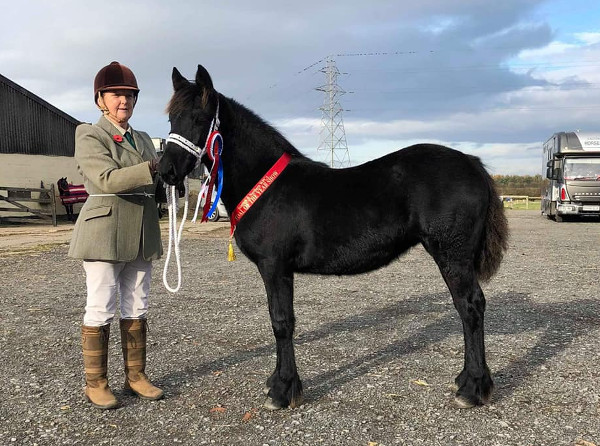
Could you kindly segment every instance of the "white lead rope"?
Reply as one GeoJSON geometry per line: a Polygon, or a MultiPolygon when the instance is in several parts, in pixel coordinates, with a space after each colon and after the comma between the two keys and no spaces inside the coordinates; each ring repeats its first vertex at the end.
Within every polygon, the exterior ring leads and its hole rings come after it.
{"type": "MultiPolygon", "coordinates": [[[[184,179],[185,193],[185,200],[184,211],[180,225],[179,230],[177,230],[178,194],[175,186],[169,186],[165,185],[166,190],[169,218],[169,236],[168,249],[163,272],[163,282],[167,290],[174,293],[178,291],[182,284],[180,253],[179,247],[184,224],[187,217],[189,202],[189,186],[188,177],[184,179]],[[177,271],[177,285],[174,289],[168,284],[167,275],[172,249],[175,253],[177,271]]],[[[200,204],[207,188],[208,177],[200,191],[198,197],[193,219],[191,221],[195,223],[199,212],[200,204]]]]}
{"type": "Polygon", "coordinates": [[[184,178],[185,194],[185,202],[183,215],[179,230],[177,230],[178,192],[176,186],[165,186],[166,190],[169,218],[169,235],[168,250],[163,271],[163,282],[167,290],[174,293],[180,289],[182,282],[181,266],[179,246],[183,229],[187,216],[189,200],[189,193],[188,178],[184,178]],[[177,285],[174,289],[168,284],[167,275],[172,249],[175,251],[175,255],[177,270],[177,285]]]}

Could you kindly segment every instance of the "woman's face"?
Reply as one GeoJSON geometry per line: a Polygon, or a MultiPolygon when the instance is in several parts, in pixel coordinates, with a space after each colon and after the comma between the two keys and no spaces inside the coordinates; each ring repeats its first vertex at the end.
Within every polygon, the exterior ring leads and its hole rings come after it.
{"type": "Polygon", "coordinates": [[[132,115],[136,100],[136,96],[133,91],[124,89],[126,90],[113,90],[102,93],[98,100],[100,107],[108,110],[108,116],[119,124],[125,128],[132,115]]]}

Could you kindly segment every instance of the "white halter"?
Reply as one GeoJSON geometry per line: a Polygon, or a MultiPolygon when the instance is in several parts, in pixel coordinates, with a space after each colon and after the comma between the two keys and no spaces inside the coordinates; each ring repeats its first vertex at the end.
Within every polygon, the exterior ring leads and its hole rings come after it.
{"type": "Polygon", "coordinates": [[[166,140],[166,144],[170,142],[175,144],[179,146],[195,156],[197,157],[198,163],[202,156],[206,153],[208,149],[207,147],[210,136],[213,132],[213,130],[218,130],[220,125],[219,116],[219,101],[217,101],[216,113],[213,119],[203,148],[201,148],[181,135],[174,133],[170,133],[166,140]]]}

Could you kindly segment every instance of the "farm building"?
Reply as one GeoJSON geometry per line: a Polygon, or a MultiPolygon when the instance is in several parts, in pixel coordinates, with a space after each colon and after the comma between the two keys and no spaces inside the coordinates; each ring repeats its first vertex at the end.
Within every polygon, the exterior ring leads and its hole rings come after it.
{"type": "MultiPolygon", "coordinates": [[[[56,199],[56,212],[60,215],[65,213],[64,207],[60,204],[56,183],[62,177],[67,177],[69,182],[79,183],[83,181],[78,172],[74,157],[75,129],[79,121],[22,87],[0,74],[0,194],[17,199],[35,198],[41,194],[37,192],[6,190],[6,188],[49,188],[54,183],[56,199]]],[[[50,204],[27,201],[26,206],[33,209],[40,209],[46,213],[51,213],[50,204]]],[[[0,218],[15,215],[24,215],[2,210],[0,214],[0,218]]],[[[0,201],[3,209],[11,208],[6,201],[0,201]]]]}

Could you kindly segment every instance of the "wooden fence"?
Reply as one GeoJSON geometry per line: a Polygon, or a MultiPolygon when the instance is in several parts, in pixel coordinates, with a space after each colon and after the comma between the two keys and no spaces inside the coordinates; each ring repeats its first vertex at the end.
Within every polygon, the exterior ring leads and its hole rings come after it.
{"type": "Polygon", "coordinates": [[[504,195],[500,197],[503,202],[505,208],[513,208],[515,204],[521,203],[525,203],[525,208],[529,210],[530,203],[535,202],[539,202],[541,199],[541,197],[534,197],[515,195],[504,195]]]}
{"type": "MultiPolygon", "coordinates": [[[[57,227],[56,205],[56,201],[54,184],[51,184],[50,189],[42,188],[0,187],[0,191],[7,191],[6,195],[0,193],[0,200],[13,207],[0,207],[0,212],[23,213],[33,214],[33,217],[48,221],[57,227]],[[50,213],[41,209],[34,209],[23,203],[30,203],[32,202],[43,204],[50,205],[50,213]]],[[[0,217],[0,221],[17,221],[9,217],[0,217]]]]}

